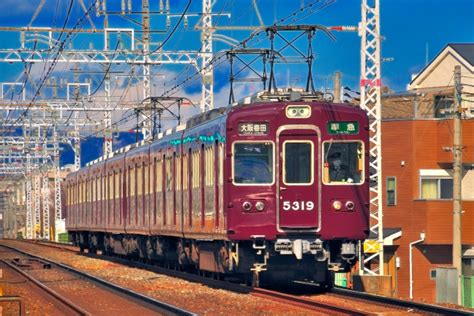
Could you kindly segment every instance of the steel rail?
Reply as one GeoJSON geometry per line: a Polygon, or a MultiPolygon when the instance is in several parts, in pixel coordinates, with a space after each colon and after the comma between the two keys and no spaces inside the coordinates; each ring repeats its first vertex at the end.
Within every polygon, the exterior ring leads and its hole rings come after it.
{"type": "Polygon", "coordinates": [[[357,316],[368,315],[365,313],[356,311],[352,309],[344,308],[303,298],[297,296],[275,291],[259,288],[254,288],[251,294],[255,296],[277,301],[282,302],[286,304],[304,308],[319,312],[329,313],[331,315],[352,315],[357,316]]]}
{"type": "MultiPolygon", "coordinates": [[[[305,299],[289,294],[267,290],[260,288],[253,288],[240,284],[216,280],[211,278],[189,273],[178,271],[112,256],[104,256],[95,254],[81,253],[82,255],[93,258],[107,260],[112,262],[146,270],[178,278],[197,283],[203,283],[211,287],[223,289],[239,293],[251,294],[257,296],[272,299],[271,295],[281,301],[285,300],[286,304],[317,310],[321,312],[324,308],[327,312],[331,307],[331,314],[366,315],[362,312],[358,312],[334,306],[328,306],[323,303],[305,299]]],[[[422,312],[446,315],[474,315],[472,312],[445,307],[437,305],[415,302],[381,296],[338,287],[334,287],[329,293],[338,296],[342,296],[346,299],[357,299],[372,304],[376,303],[385,306],[402,309],[407,308],[422,312]]],[[[72,245],[46,241],[28,241],[24,240],[23,242],[36,244],[47,247],[73,252],[79,253],[79,249],[74,250],[72,245]]],[[[295,282],[299,284],[314,287],[315,283],[303,282],[295,282]]]]}
{"type": "Polygon", "coordinates": [[[357,298],[366,301],[374,302],[388,305],[401,307],[413,309],[424,312],[445,315],[474,315],[473,312],[457,309],[450,308],[438,305],[417,302],[404,300],[396,298],[387,297],[358,291],[354,290],[336,287],[331,290],[331,293],[346,297],[357,298]]]}
{"type": "Polygon", "coordinates": [[[101,278],[94,276],[82,271],[76,269],[68,265],[53,261],[49,259],[36,255],[27,252],[4,244],[0,244],[1,247],[4,247],[20,253],[24,255],[38,259],[44,261],[85,278],[94,282],[138,300],[160,309],[164,312],[169,313],[174,315],[191,316],[195,316],[196,314],[184,309],[178,307],[155,299],[137,292],[115,284],[101,278]]]}
{"type": "MultiPolygon", "coordinates": [[[[331,315],[366,315],[366,314],[352,310],[306,299],[292,295],[260,288],[254,288],[245,285],[218,280],[196,274],[188,273],[151,265],[131,260],[109,256],[103,256],[95,254],[81,253],[85,256],[109,261],[131,267],[143,269],[157,273],[186,280],[187,281],[206,285],[210,287],[227,290],[232,292],[252,295],[258,297],[263,298],[306,309],[330,314],[331,315]]],[[[65,250],[74,252],[70,245],[62,244],[54,242],[44,241],[33,241],[34,244],[38,244],[42,246],[65,250]]],[[[30,241],[24,241],[27,243],[30,241]]]]}
{"type": "Polygon", "coordinates": [[[0,259],[0,262],[7,266],[18,274],[22,276],[42,291],[46,293],[57,301],[63,306],[62,310],[64,311],[68,310],[73,312],[74,314],[83,315],[91,315],[91,314],[53,290],[49,288],[39,281],[37,280],[27,273],[23,271],[9,262],[3,259],[0,259]]]}

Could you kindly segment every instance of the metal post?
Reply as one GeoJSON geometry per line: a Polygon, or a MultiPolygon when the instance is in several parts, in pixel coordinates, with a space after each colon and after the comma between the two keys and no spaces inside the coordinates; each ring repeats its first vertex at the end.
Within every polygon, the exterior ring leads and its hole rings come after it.
{"type": "Polygon", "coordinates": [[[50,238],[50,222],[49,201],[49,181],[47,171],[43,176],[42,194],[43,200],[43,213],[42,211],[43,219],[43,227],[42,236],[44,239],[49,240],[50,238]]]}
{"type": "MultiPolygon", "coordinates": [[[[149,4],[149,0],[142,0],[142,18],[143,32],[142,39],[144,59],[143,72],[143,99],[146,100],[151,96],[150,69],[149,59],[150,49],[150,21],[149,4]]],[[[151,121],[148,119],[150,111],[143,111],[141,116],[143,121],[142,130],[143,139],[145,140],[151,138],[151,121]]]]}
{"type": "Polygon", "coordinates": [[[368,112],[369,120],[370,146],[370,154],[368,158],[370,159],[370,230],[372,234],[376,236],[370,255],[363,260],[361,258],[361,268],[360,272],[365,273],[366,272],[372,275],[384,275],[383,223],[382,168],[381,127],[381,60],[380,27],[380,11],[379,0],[362,0],[362,17],[359,29],[361,40],[361,79],[360,83],[361,97],[360,106],[368,112]],[[365,266],[367,263],[369,267],[365,266]]]}
{"type": "Polygon", "coordinates": [[[213,58],[212,37],[213,33],[212,24],[212,0],[203,0],[202,6],[203,6],[202,26],[201,41],[201,54],[200,52],[201,60],[202,91],[201,102],[201,110],[202,112],[210,110],[214,108],[213,100],[214,102],[213,89],[213,65],[211,62],[213,58]]]}
{"type": "Polygon", "coordinates": [[[80,133],[78,121],[79,116],[79,112],[75,110],[74,115],[74,129],[72,137],[73,138],[73,142],[74,160],[74,171],[76,171],[80,169],[81,165],[81,158],[80,154],[81,150],[80,145],[80,133]]]}
{"type": "Polygon", "coordinates": [[[341,73],[340,71],[336,71],[334,77],[334,92],[333,90],[334,96],[334,103],[340,103],[342,98],[341,97],[341,73]]]}
{"type": "Polygon", "coordinates": [[[33,177],[34,177],[34,184],[33,182],[34,188],[33,187],[34,195],[34,204],[33,225],[33,239],[37,239],[41,237],[41,232],[40,228],[41,222],[41,216],[40,211],[41,213],[40,202],[41,204],[40,197],[40,186],[41,188],[40,175],[36,173],[35,173],[33,177]]]}
{"type": "MultiPolygon", "coordinates": [[[[104,156],[109,154],[113,152],[112,133],[112,116],[111,118],[112,112],[110,111],[105,111],[103,116],[104,128],[104,141],[103,154],[104,156]]],[[[111,107],[111,89],[110,74],[106,73],[104,83],[104,87],[106,107],[109,108],[111,107]]]]}
{"type": "Polygon", "coordinates": [[[59,142],[57,127],[55,127],[53,131],[54,155],[54,195],[55,205],[54,228],[54,239],[57,241],[56,237],[58,233],[59,228],[64,225],[61,225],[62,221],[62,211],[61,188],[61,184],[60,165],[59,142]]]}
{"type": "Polygon", "coordinates": [[[30,154],[27,154],[26,179],[26,238],[29,239],[33,239],[33,235],[34,230],[33,221],[32,188],[31,162],[30,154]]]}
{"type": "Polygon", "coordinates": [[[453,166],[453,244],[452,248],[453,264],[457,271],[457,297],[458,305],[462,305],[462,221],[461,214],[462,216],[462,125],[461,118],[462,114],[461,101],[461,69],[459,65],[456,65],[454,72],[454,119],[454,133],[453,156],[454,161],[453,166]]]}

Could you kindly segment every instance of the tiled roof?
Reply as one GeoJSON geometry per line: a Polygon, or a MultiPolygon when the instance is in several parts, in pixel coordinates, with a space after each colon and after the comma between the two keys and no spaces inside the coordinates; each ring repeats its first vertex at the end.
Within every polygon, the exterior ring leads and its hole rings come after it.
{"type": "Polygon", "coordinates": [[[472,65],[474,66],[474,43],[460,43],[458,44],[449,44],[447,45],[453,48],[453,49],[467,61],[472,65]]]}

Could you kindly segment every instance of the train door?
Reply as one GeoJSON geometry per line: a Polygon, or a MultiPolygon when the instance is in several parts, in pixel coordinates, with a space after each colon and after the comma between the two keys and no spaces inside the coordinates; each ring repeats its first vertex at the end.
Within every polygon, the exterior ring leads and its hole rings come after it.
{"type": "Polygon", "coordinates": [[[318,156],[319,148],[319,138],[315,129],[299,129],[283,129],[278,135],[278,142],[279,172],[277,192],[279,201],[278,220],[278,228],[281,230],[290,229],[309,229],[314,230],[318,228],[319,224],[319,178],[318,174],[319,168],[318,156]]]}

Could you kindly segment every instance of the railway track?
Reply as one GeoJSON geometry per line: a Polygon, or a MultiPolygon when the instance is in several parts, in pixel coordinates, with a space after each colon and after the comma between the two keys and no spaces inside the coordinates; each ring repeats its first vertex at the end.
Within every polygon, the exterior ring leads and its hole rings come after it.
{"type": "MultiPolygon", "coordinates": [[[[37,280],[17,266],[13,264],[7,260],[0,259],[0,262],[3,269],[11,271],[29,284],[28,288],[31,296],[35,292],[38,296],[47,298],[48,302],[52,303],[57,310],[67,315],[91,315],[88,312],[72,302],[70,300],[44,285],[44,284],[37,280]]],[[[20,314],[24,315],[24,311],[21,311],[20,314]]]]}
{"type": "Polygon", "coordinates": [[[427,313],[431,314],[448,315],[456,316],[459,315],[474,315],[474,313],[467,311],[444,307],[438,305],[422,303],[404,300],[366,293],[348,289],[336,287],[331,290],[332,294],[342,297],[361,300],[386,306],[397,306],[397,307],[412,311],[418,311],[427,313]]]}
{"type": "Polygon", "coordinates": [[[30,282],[40,291],[47,293],[47,301],[58,307],[68,315],[107,315],[117,312],[144,315],[195,315],[187,310],[174,306],[114,284],[97,277],[71,267],[21,250],[10,246],[0,245],[0,249],[7,249],[11,251],[14,259],[1,259],[0,263],[7,267],[30,282]],[[37,265],[44,267],[38,269],[37,265]]]}
{"type": "Polygon", "coordinates": [[[287,304],[302,307],[313,311],[330,315],[352,315],[356,316],[363,315],[367,315],[367,313],[363,313],[350,309],[332,305],[314,301],[309,299],[302,298],[298,296],[270,290],[261,288],[254,288],[251,293],[252,295],[273,300],[287,304]]]}
{"type": "MultiPolygon", "coordinates": [[[[354,308],[348,308],[317,301],[297,295],[290,294],[280,291],[276,291],[260,288],[252,288],[245,285],[223,281],[198,275],[156,266],[121,258],[101,255],[84,253],[83,255],[94,258],[103,259],[116,263],[146,270],[182,279],[193,282],[204,284],[208,286],[240,293],[244,293],[290,305],[304,308],[319,313],[323,313],[333,315],[365,315],[374,313],[355,310],[354,308]]],[[[471,312],[434,305],[396,299],[340,288],[334,288],[330,293],[324,294],[350,301],[373,305],[377,305],[393,309],[400,312],[428,314],[451,315],[474,315],[471,312]]],[[[35,241],[32,243],[48,247],[78,253],[79,248],[69,245],[60,244],[52,242],[35,241]]],[[[299,285],[306,287],[315,287],[313,283],[298,282],[299,285]]],[[[31,243],[29,240],[24,242],[31,243]]]]}

